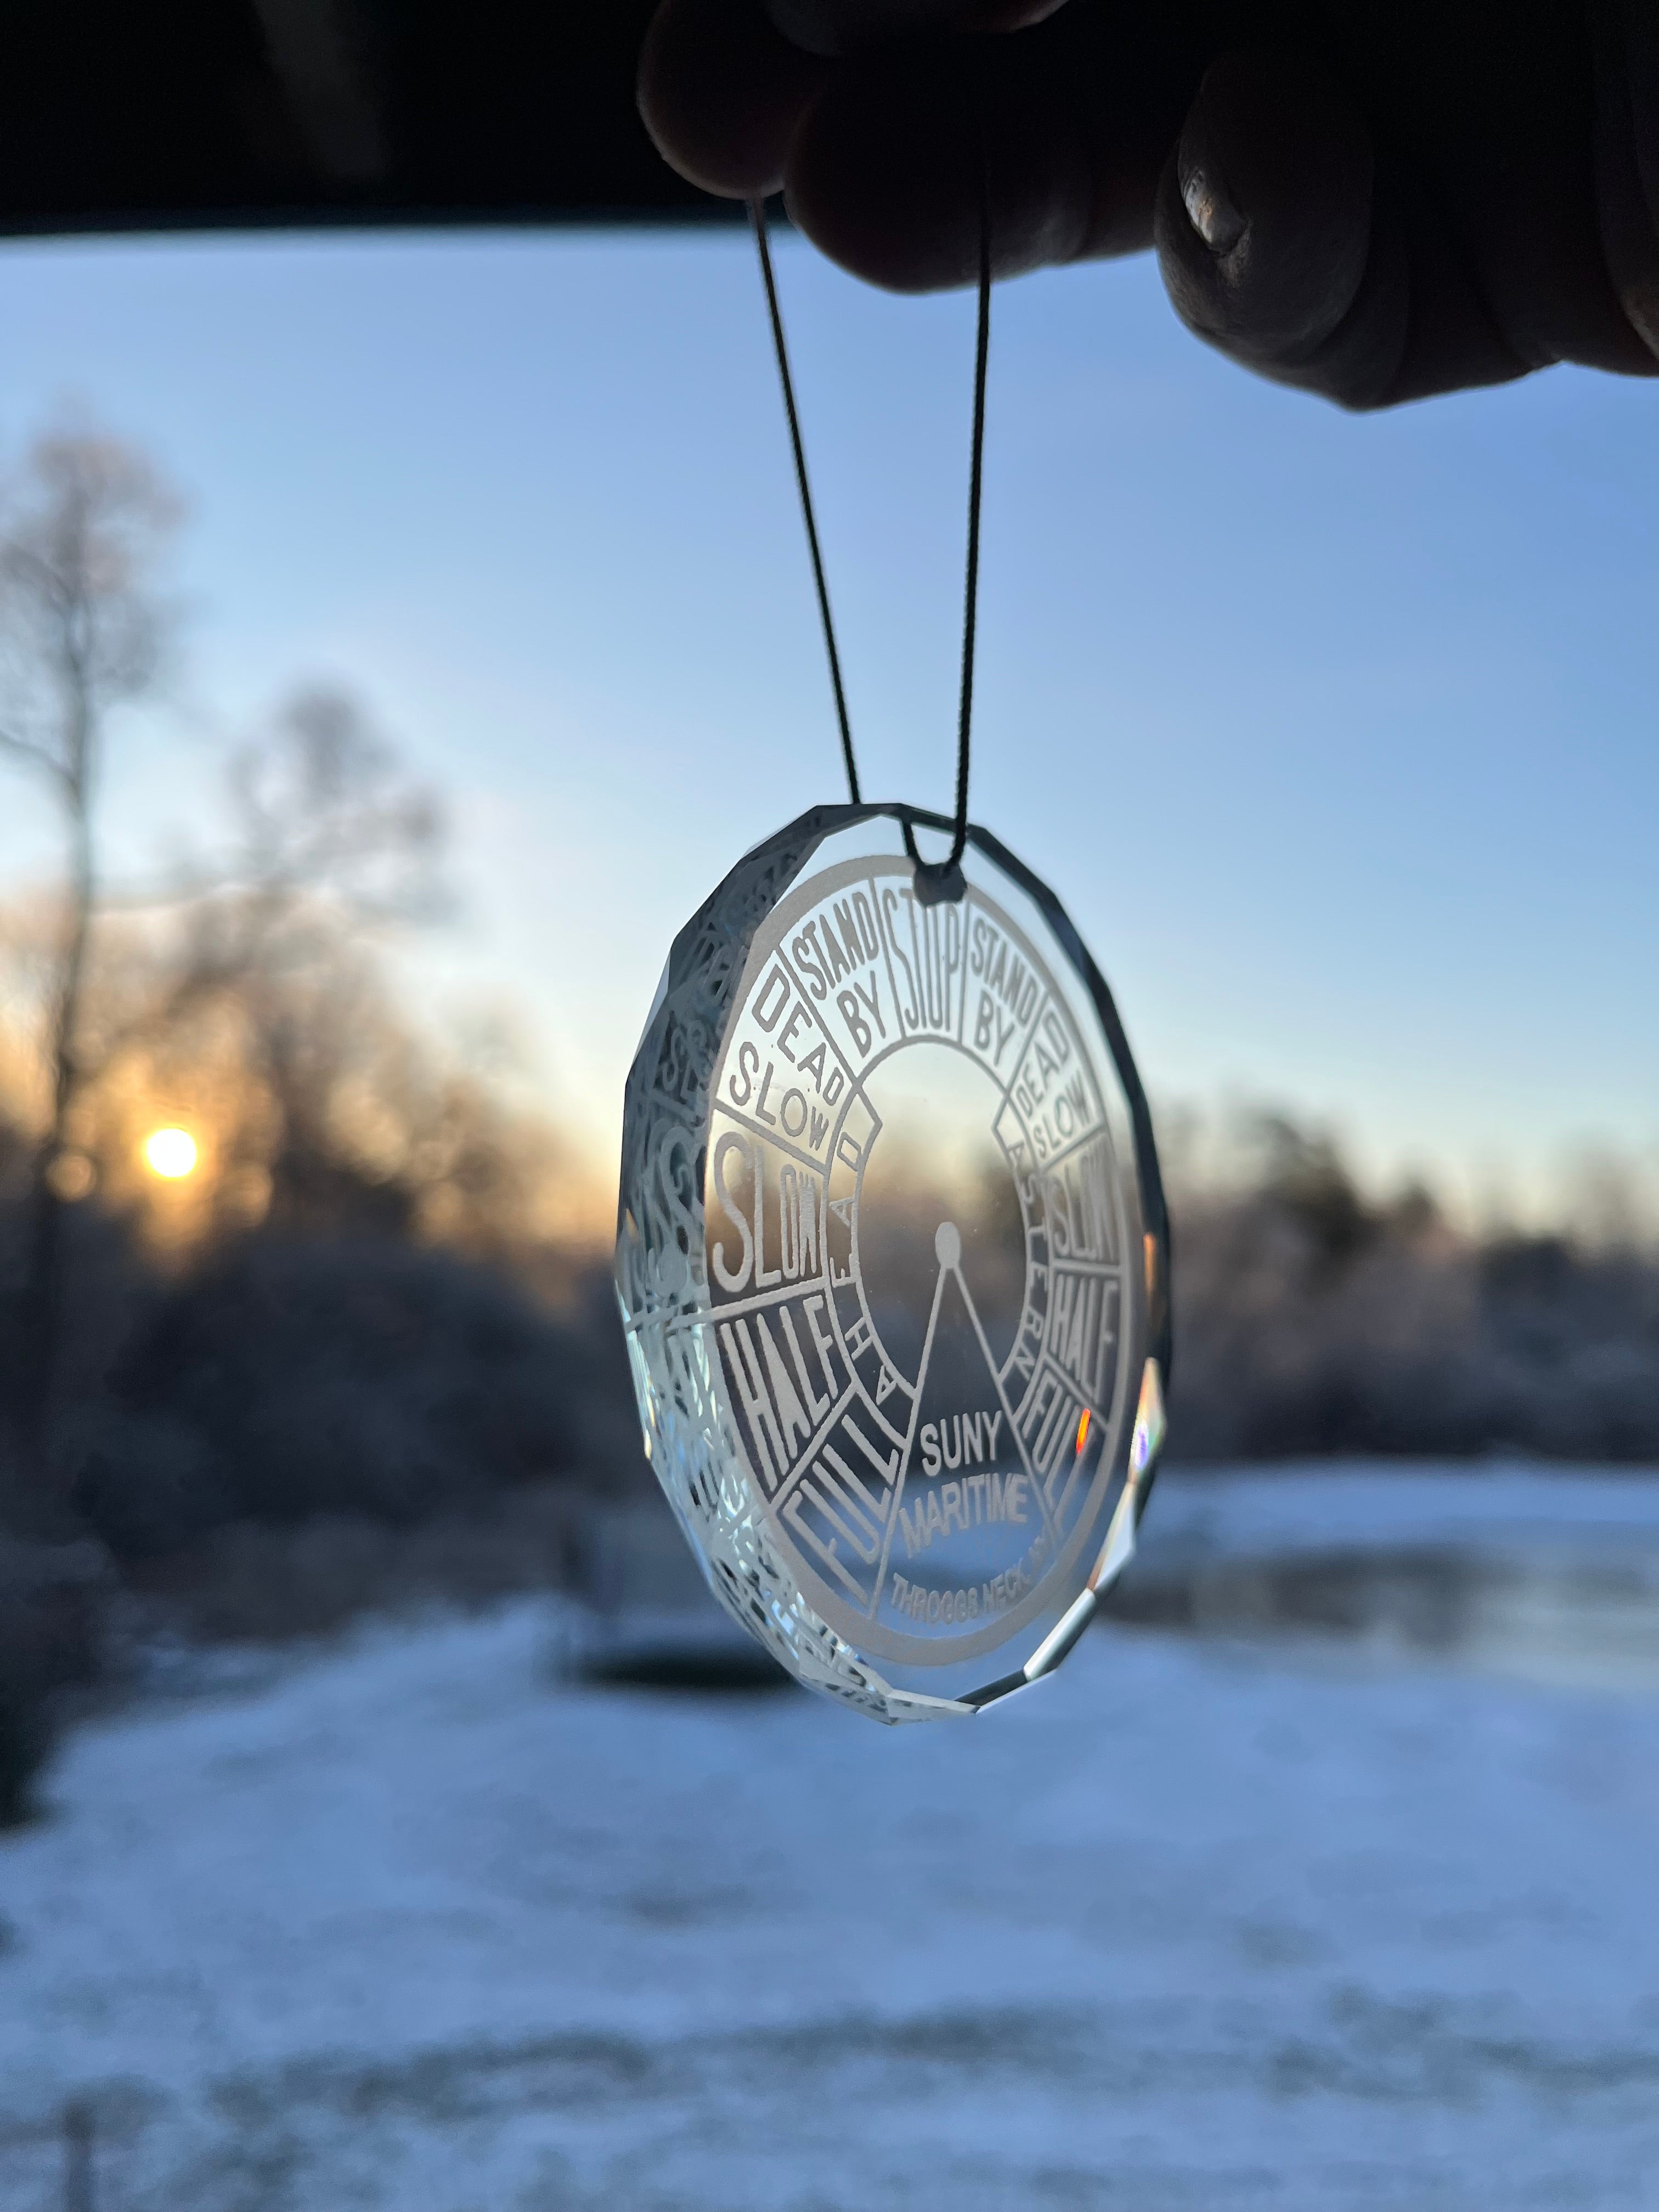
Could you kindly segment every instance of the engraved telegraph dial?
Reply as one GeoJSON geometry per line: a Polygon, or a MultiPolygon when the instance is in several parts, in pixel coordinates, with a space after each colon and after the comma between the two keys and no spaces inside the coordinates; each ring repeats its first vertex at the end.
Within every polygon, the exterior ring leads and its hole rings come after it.
{"type": "Polygon", "coordinates": [[[823,809],[747,858],[678,942],[629,1085],[618,1276],[650,1453],[720,1596],[805,1680],[890,1718],[975,1708],[1054,1664],[1128,1552],[1161,1434],[1168,1275],[1163,1212],[1144,1101],[1106,990],[1048,893],[978,832],[952,896],[936,896],[904,851],[896,809],[823,809]]]}

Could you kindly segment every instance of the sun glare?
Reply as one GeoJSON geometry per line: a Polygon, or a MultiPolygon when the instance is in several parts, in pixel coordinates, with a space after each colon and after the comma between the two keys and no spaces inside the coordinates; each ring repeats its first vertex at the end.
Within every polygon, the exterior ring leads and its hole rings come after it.
{"type": "Polygon", "coordinates": [[[198,1153],[197,1144],[188,1132],[179,1127],[163,1127],[152,1132],[143,1145],[143,1156],[150,1170],[162,1179],[175,1180],[188,1176],[198,1165],[198,1153]]]}

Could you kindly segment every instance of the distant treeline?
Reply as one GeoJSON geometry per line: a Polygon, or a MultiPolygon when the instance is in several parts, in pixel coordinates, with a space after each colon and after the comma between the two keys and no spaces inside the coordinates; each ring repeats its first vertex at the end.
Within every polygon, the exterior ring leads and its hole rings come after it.
{"type": "MultiPolygon", "coordinates": [[[[68,1517],[133,1569],[191,1551],[234,1522],[289,1528],[319,1516],[357,1516],[395,1528],[479,1507],[525,1485],[568,1481],[592,1497],[648,1486],[608,1272],[600,1256],[434,1245],[395,1175],[373,1176],[312,1132],[295,1160],[280,1149],[264,1220],[212,1236],[186,1259],[162,1254],[95,1198],[72,1208],[64,1285],[73,1320],[57,1386],[46,1469],[10,1467],[10,1525],[33,1519],[26,1490],[45,1478],[68,1517]]],[[[1239,1170],[1224,1180],[1174,1177],[1176,1334],[1170,1454],[1190,1462],[1350,1454],[1454,1456],[1505,1450],[1584,1462],[1659,1461],[1659,1255],[1646,1247],[1577,1243],[1565,1235],[1461,1234],[1422,1189],[1386,1200],[1365,1195],[1331,1141],[1282,1119],[1261,1119],[1239,1170]]],[[[0,1270],[12,1271],[22,1210],[0,1199],[0,1270]]]]}
{"type": "MultiPolygon", "coordinates": [[[[521,1485],[568,1478],[592,1489],[638,1480],[641,1455],[623,1347],[603,1271],[578,1266],[551,1298],[498,1264],[415,1240],[392,1190],[367,1188],[353,1206],[343,1174],[333,1189],[342,1216],[331,1231],[277,1214],[201,1249],[185,1266],[158,1263],[122,1224],[89,1203],[75,1208],[64,1272],[74,1324],[59,1376],[44,1465],[9,1464],[5,1518],[14,1529],[90,1534],[123,1565],[137,1568],[190,1550],[234,1522],[290,1526],[321,1516],[361,1516],[394,1528],[465,1510],[521,1485]]],[[[0,1264],[16,1239],[16,1209],[0,1209],[0,1264]]]]}
{"type": "MultiPolygon", "coordinates": [[[[234,1522],[289,1526],[325,1514],[406,1526],[532,1483],[567,1479],[599,1495],[647,1483],[608,1273],[601,1257],[527,1249],[459,1250],[434,1243],[395,1175],[373,1176],[312,1132],[295,1160],[277,1153],[272,1202],[262,1223],[214,1235],[186,1258],[155,1253],[131,1221],[93,1199],[72,1209],[64,1285],[71,1316],[44,1469],[9,1464],[6,1519],[15,1528],[35,1518],[27,1491],[46,1479],[58,1504],[125,1563],[183,1553],[234,1522]]],[[[1171,1455],[1195,1462],[1352,1454],[1454,1456],[1509,1450],[1585,1462],[1659,1461],[1659,1254],[1642,1245],[1580,1244],[1565,1235],[1460,1233],[1422,1189],[1386,1200],[1365,1195],[1331,1141],[1282,1119],[1261,1120],[1243,1171],[1222,1181],[1174,1179],[1176,1346],[1171,1409],[1171,1455]]],[[[0,1272],[14,1273],[23,1209],[0,1196],[0,1272]]],[[[24,1143],[0,1130],[0,1170],[24,1143]]],[[[15,1376],[0,1363],[0,1414],[15,1376]]]]}
{"type": "Polygon", "coordinates": [[[1419,1187],[1388,1200],[1366,1195],[1331,1140],[1279,1116],[1257,1117],[1232,1175],[1218,1181],[1174,1178],[1176,1345],[1170,1454],[1204,1462],[1349,1454],[1456,1456],[1510,1451],[1577,1462],[1659,1462],[1659,1253],[1635,1231],[1622,1237],[1607,1208],[1593,1239],[1503,1229],[1476,1234],[1454,1229],[1431,1194],[1419,1187]]]}

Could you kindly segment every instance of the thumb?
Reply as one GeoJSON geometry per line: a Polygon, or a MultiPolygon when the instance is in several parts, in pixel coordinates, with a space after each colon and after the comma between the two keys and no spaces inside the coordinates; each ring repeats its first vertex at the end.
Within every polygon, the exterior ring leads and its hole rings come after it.
{"type": "Polygon", "coordinates": [[[1175,309],[1196,333],[1257,374],[1318,392],[1351,408],[1369,408],[1447,387],[1501,381],[1525,367],[1499,337],[1433,209],[1422,205],[1379,167],[1368,120],[1342,87],[1320,64],[1297,53],[1254,52],[1226,55],[1208,70],[1159,184],[1153,228],[1162,272],[1175,309]]]}

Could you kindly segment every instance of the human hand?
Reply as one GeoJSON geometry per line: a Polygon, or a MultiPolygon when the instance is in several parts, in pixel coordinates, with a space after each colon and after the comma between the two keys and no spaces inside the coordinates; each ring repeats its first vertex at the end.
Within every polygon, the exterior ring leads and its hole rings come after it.
{"type": "Polygon", "coordinates": [[[1562,359],[1635,374],[1659,371],[1659,7],[1651,0],[1398,0],[1386,8],[1334,0],[662,0],[641,58],[641,112],[667,160],[710,191],[745,198],[785,189],[791,217],[829,255],[857,275],[902,291],[968,283],[977,270],[981,173],[997,274],[1156,246],[1171,301],[1191,328],[1253,370],[1360,408],[1511,378],[1562,359]]]}

